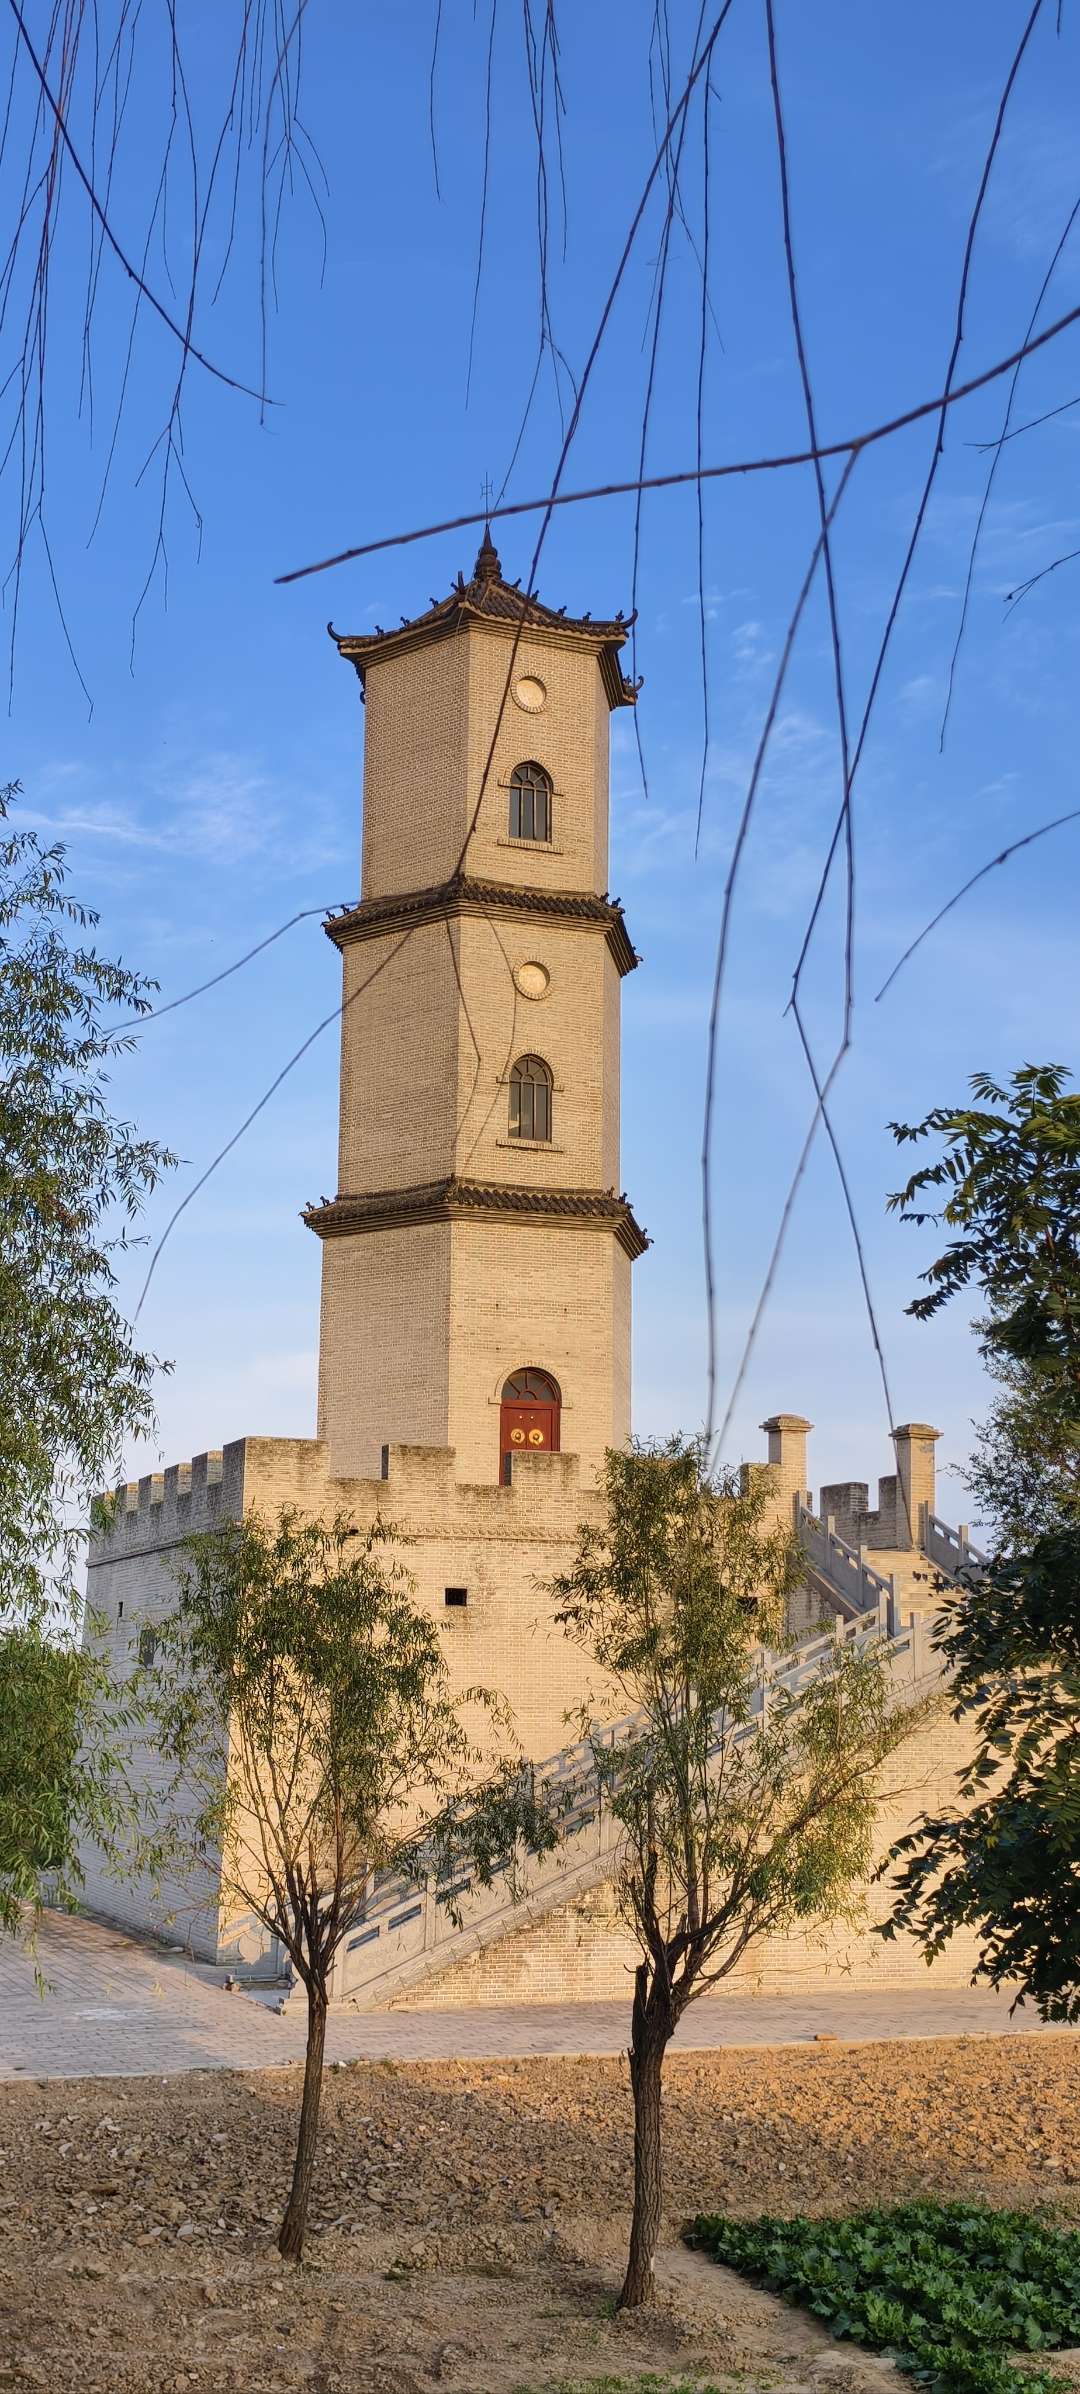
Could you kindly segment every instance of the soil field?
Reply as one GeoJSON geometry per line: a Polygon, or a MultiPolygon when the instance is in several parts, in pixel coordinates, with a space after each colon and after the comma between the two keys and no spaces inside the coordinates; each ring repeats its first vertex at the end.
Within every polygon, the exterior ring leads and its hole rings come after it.
{"type": "Polygon", "coordinates": [[[198,2387],[247,2394],[426,2394],[436,2383],[481,2394],[639,2394],[685,2387],[868,2388],[909,2383],[677,2244],[684,2222],[698,2209],[821,2211],[927,2192],[980,2194],[993,2204],[1044,2202],[1061,2221],[1080,2218],[1080,2045],[1049,2035],[676,2053],[666,2066],[667,2226],[655,2305],[633,2317],[614,2317],[632,2185],[632,2119],[623,2059],[348,2065],[328,2071],[313,2231],[302,2269],[285,2268],[273,2245],[291,2165],[300,2071],[195,2073],[165,2080],[6,2082],[0,2089],[0,2384],[114,2394],[175,2394],[198,2387]]]}

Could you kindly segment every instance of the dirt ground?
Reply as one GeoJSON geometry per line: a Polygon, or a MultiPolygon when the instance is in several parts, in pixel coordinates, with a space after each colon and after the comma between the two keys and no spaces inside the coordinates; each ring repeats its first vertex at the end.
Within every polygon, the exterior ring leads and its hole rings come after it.
{"type": "Polygon", "coordinates": [[[697,2209],[824,2211],[925,2192],[979,2194],[994,2204],[1045,2202],[1060,2220],[1080,2218],[1080,2043],[1044,2036],[676,2053],[666,2069],[667,2224],[654,2305],[634,2315],[615,2316],[632,2181],[632,2126],[625,2060],[528,2059],[495,2063],[353,2064],[328,2071],[313,2229],[302,2269],[284,2267],[273,2244],[290,2170],[300,2071],[191,2073],[179,2078],[6,2082],[0,2088],[0,2384],[147,2394],[202,2388],[247,2394],[426,2394],[437,2384],[477,2394],[686,2394],[708,2385],[855,2394],[907,2385],[889,2366],[831,2341],[821,2328],[680,2246],[681,2228],[697,2209]]]}

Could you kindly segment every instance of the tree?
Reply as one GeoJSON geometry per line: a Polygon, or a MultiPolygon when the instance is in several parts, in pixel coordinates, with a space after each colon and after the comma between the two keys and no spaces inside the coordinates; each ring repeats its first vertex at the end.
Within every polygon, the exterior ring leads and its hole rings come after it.
{"type": "Polygon", "coordinates": [[[1018,1070],[1006,1093],[980,1074],[972,1083],[976,1096],[1005,1111],[937,1109],[914,1129],[893,1125],[900,1140],[943,1132],[947,1151],[890,1201],[906,1219],[925,1220],[915,1201],[931,1186],[950,1190],[939,1219],[961,1232],[924,1276],[932,1290],[908,1309],[923,1319],[973,1281],[990,1301],[990,1315],[976,1325],[990,1369],[1004,1386],[968,1474],[998,1532],[999,1548],[985,1572],[960,1574],[958,1589],[945,1588],[935,1640],[954,1675],[955,1718],[972,1721],[976,1745],[953,1807],[921,1824],[893,1848],[884,1868],[896,1866],[894,1910],[882,1934],[915,1934],[931,1961],[959,1927],[974,1927],[982,1942],[974,1976],[1017,1987],[1050,2020],[1080,2019],[1080,1405],[1080,1095],[1065,1090],[1065,1068],[1049,1065],[1018,1070]]]}
{"type": "Polygon", "coordinates": [[[976,1425],[976,1448],[959,1474],[974,1498],[978,1518],[989,1525],[996,1552],[1018,1555],[1030,1549],[1033,1539],[1080,1522],[1080,1438],[1071,1405],[1062,1406],[1056,1389],[1025,1364],[987,1354],[987,1368],[1000,1387],[983,1425],[976,1425]]]}
{"type": "Polygon", "coordinates": [[[937,1816],[924,1816],[918,1827],[893,1847],[881,1871],[896,1865],[894,1910],[880,1932],[891,1939],[902,1929],[919,1938],[929,1964],[959,1927],[975,1928],[982,1944],[972,1979],[1017,1986],[1016,2004],[1030,1997],[1043,2019],[1074,2022],[1080,2019],[1080,1529],[1073,1527],[1038,1538],[1027,1555],[996,1557],[985,1574],[961,1573],[959,1590],[946,1592],[935,1641],[954,1674],[954,1718],[973,1720],[976,1748],[959,1784],[957,1805],[937,1816]]]}
{"type": "Polygon", "coordinates": [[[69,934],[93,928],[97,918],[66,893],[63,849],[6,828],[17,783],[0,792],[0,1929],[18,1934],[40,1913],[40,1873],[51,1874],[57,1899],[74,1907],[81,1882],[79,1839],[92,1835],[113,1862],[125,1846],[151,1868],[150,1815],[130,1786],[125,1758],[134,1721],[132,1699],[118,1688],[103,1654],[80,1649],[80,1607],[74,1577],[97,1486],[117,1473],[124,1437],[150,1428],[153,1360],[138,1350],[113,1298],[113,1258],[126,1244],[142,1203],[172,1158],[110,1115],[106,1101],[109,1063],[132,1046],[131,1031],[106,1028],[105,1013],[145,1013],[153,985],[69,934]]]}
{"type": "Polygon", "coordinates": [[[79,1640],[77,1623],[61,1626],[38,1615],[9,1623],[0,1636],[0,1931],[32,1941],[42,1908],[41,1876],[49,1874],[54,1902],[74,1911],[83,1879],[78,1847],[83,1838],[93,1838],[115,1870],[133,1867],[153,1875],[157,1867],[153,1806],[132,1787],[127,1764],[132,1736],[139,1724],[139,1707],[118,1685],[106,1659],[79,1640]]]}
{"type": "Polygon", "coordinates": [[[990,1516],[1011,1547],[1076,1516],[1080,1498],[1080,1093],[1065,1089],[1070,1076],[1064,1067],[1025,1065],[1003,1090],[981,1072],[970,1083],[980,1107],[935,1109],[918,1125],[891,1124],[898,1143],[917,1142],[933,1133],[944,1137],[944,1152],[887,1200],[904,1221],[944,1223],[958,1233],[922,1277],[929,1287],[906,1308],[916,1319],[929,1320],[958,1292],[974,1283],[989,1301],[989,1314],[975,1324],[988,1367],[1003,1386],[968,1476],[990,1516]],[[925,1206],[928,1191],[946,1192],[939,1211],[925,1206]]]}
{"type": "Polygon", "coordinates": [[[67,1611],[76,1603],[73,1575],[95,1489],[117,1475],[124,1438],[147,1431],[152,1421],[152,1358],[138,1350],[114,1300],[113,1258],[128,1245],[131,1223],[173,1157],[110,1114],[106,1100],[109,1064],[133,1046],[132,1029],[106,1027],[105,1014],[145,1014],[154,985],[68,935],[93,928],[98,918],[67,894],[63,848],[42,848],[33,833],[4,830],[17,783],[0,792],[0,1623],[54,1604],[67,1611]]]}
{"type": "Polygon", "coordinates": [[[335,1958],[364,1916],[376,1872],[397,1868],[423,1879],[435,1855],[470,1860],[482,1884],[519,1841],[550,1848],[557,1833],[532,1801],[530,1783],[509,1755],[494,1765],[490,1729],[507,1726],[500,1702],[479,1687],[452,1692],[436,1627],[411,1601],[407,1574],[388,1552],[395,1532],[379,1521],[364,1535],[343,1515],[326,1525],[285,1508],[271,1524],[251,1515],[188,1538],[178,1567],[179,1603],[155,1628],[158,1652],[136,1676],[154,1715],[154,1741],[172,1772],[162,1804],[177,1822],[167,1868],[203,1895],[216,1884],[223,1916],[252,1915],[284,1946],[306,1991],[308,2023],[304,2083],[291,2190],[278,2242],[285,2258],[301,2258],[315,2167],[327,2013],[335,1958]],[[461,1717],[470,1712],[490,1733],[485,1741],[461,1717]]]}
{"type": "Polygon", "coordinates": [[[617,1884],[621,1908],[642,1950],[635,1976],[630,2064],[635,2126],[634,2212],[622,2307],[649,2300],[662,2203],[661,2084],[665,2049],[689,2003],[727,1976],[754,1941],[800,1920],[821,1923],[857,1911],[856,1886],[869,1866],[877,1767],[912,1725],[912,1713],[890,1703],[888,1677],[871,1636],[834,1639],[796,1693],[782,1667],[786,1600],[802,1573],[800,1553],[789,1529],[769,1526],[770,1492],[761,1477],[709,1479],[703,1443],[675,1438],[660,1448],[608,1453],[603,1527],[582,1530],[573,1567],[554,1581],[562,1622],[619,1691],[634,1717],[614,1740],[583,1723],[601,1790],[623,1834],[617,1884]]]}

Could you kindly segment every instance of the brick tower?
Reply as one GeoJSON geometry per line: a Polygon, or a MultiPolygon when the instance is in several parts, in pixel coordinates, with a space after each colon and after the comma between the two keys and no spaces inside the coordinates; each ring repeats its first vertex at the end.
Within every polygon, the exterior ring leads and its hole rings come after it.
{"type": "Polygon", "coordinates": [[[471,580],[395,631],[333,637],[360,677],[366,720],[361,901],[326,925],[344,960],[338,1196],[304,1215],[324,1242],[318,1437],[329,1444],[333,1477],[377,1479],[393,1446],[453,1449],[458,1482],[509,1481],[515,1454],[563,1448],[579,1456],[582,1483],[594,1483],[606,1447],[627,1441],[630,1417],[630,1264],[647,1243],[619,1189],[619,981],[636,963],[619,906],[607,897],[608,712],[635,699],[619,663],[625,623],[569,619],[505,582],[488,532],[471,580]]]}
{"type": "MultiPolygon", "coordinates": [[[[627,1442],[630,1411],[630,1265],[646,1243],[619,1188],[619,981],[638,962],[607,883],[608,713],[635,698],[620,668],[625,624],[567,619],[505,583],[488,535],[470,581],[399,630],[336,640],[361,677],[367,725],[361,902],[326,925],[343,960],[339,1194],[304,1216],[324,1242],[318,1436],[245,1437],[122,1487],[90,1540],[88,1638],[103,1636],[117,1671],[130,1669],[146,1626],[176,1605],[175,1555],[189,1534],[253,1514],[273,1523],[281,1507],[384,1534],[445,1651],[449,1686],[502,1695],[523,1757],[539,1762],[564,1748],[569,1722],[622,1708],[561,1622],[557,1582],[573,1561],[582,1525],[604,1521],[597,1481],[606,1448],[627,1442]]],[[[389,1891],[343,1955],[338,1995],[357,2002],[551,2000],[620,1994],[636,1957],[606,1883],[611,1849],[599,1845],[566,1875],[560,1861],[527,1903],[469,1916],[458,1938],[432,1928],[433,1909],[389,1891]]],[[[895,1432],[898,1469],[868,1513],[865,1483],[830,1483],[811,1517],[802,1415],[769,1416],[769,1473],[779,1521],[798,1519],[809,1559],[791,1626],[813,1637],[823,1609],[851,1623],[866,1604],[908,1621],[907,1666],[914,1674],[918,1623],[944,1570],[979,1556],[934,1514],[933,1428],[915,1422],[895,1432]]],[[[268,1972],[277,1966],[260,1921],[226,1914],[210,1879],[201,1908],[184,1925],[196,1954],[268,1972]]],[[[820,1955],[800,1930],[763,1948],[752,1968],[779,1986],[813,1984],[832,1968],[880,1976],[880,1943],[820,1955]]],[[[142,1930],[158,1927],[181,1891],[113,1880],[101,1853],[85,1851],[85,1903],[142,1930]]],[[[951,1801],[956,1756],[935,1722],[915,1771],[919,1804],[951,1801]]],[[[154,1785],[154,1756],[136,1753],[134,1773],[154,1785]]],[[[900,1787],[883,1838],[907,1820],[900,1787]]]]}

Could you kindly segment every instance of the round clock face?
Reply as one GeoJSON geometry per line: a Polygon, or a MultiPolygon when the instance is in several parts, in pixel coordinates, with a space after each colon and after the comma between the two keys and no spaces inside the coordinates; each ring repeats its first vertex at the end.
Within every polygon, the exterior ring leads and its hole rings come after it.
{"type": "Polygon", "coordinates": [[[537,713],[545,707],[547,695],[546,686],[538,677],[527,675],[521,677],[515,682],[513,692],[516,703],[527,712],[537,713]]]}
{"type": "Polygon", "coordinates": [[[529,961],[516,966],[513,976],[515,984],[521,996],[533,1001],[541,999],[547,995],[550,985],[550,975],[543,965],[535,961],[529,961]]]}

